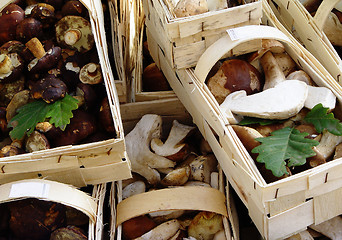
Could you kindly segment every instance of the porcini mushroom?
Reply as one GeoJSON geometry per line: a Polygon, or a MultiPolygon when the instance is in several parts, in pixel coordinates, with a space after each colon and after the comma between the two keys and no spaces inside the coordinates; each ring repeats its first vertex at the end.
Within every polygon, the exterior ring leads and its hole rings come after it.
{"type": "Polygon", "coordinates": [[[299,80],[304,82],[308,85],[310,86],[314,86],[314,83],[310,76],[304,71],[302,70],[297,70],[292,72],[286,76],[286,80],[299,80]]]}
{"type": "Polygon", "coordinates": [[[79,79],[82,83],[87,84],[98,84],[102,82],[103,80],[101,69],[100,65],[95,63],[88,63],[81,68],[79,75],[79,79]]]}
{"type": "Polygon", "coordinates": [[[22,42],[26,42],[34,37],[41,38],[43,34],[43,27],[42,23],[38,20],[34,18],[26,18],[18,24],[16,30],[16,39],[22,41],[22,42]]]}
{"type": "Polygon", "coordinates": [[[285,76],[283,72],[272,53],[268,51],[261,57],[260,62],[264,72],[265,78],[265,83],[263,89],[264,90],[275,87],[278,84],[286,80],[285,76]]]}
{"type": "Polygon", "coordinates": [[[33,84],[31,90],[31,94],[34,99],[43,99],[45,102],[50,103],[54,102],[64,97],[67,91],[67,87],[64,82],[52,75],[49,76],[41,79],[33,84]]]}
{"type": "Polygon", "coordinates": [[[188,181],[190,174],[190,168],[189,166],[185,166],[183,167],[177,168],[169,173],[161,180],[161,184],[165,186],[179,186],[183,185],[188,181]]]}
{"type": "Polygon", "coordinates": [[[331,111],[335,108],[336,104],[336,97],[335,95],[329,88],[323,87],[308,86],[308,95],[304,105],[306,108],[311,109],[315,106],[320,103],[324,106],[322,107],[328,108],[330,112],[331,111]]]}
{"type": "Polygon", "coordinates": [[[321,153],[325,159],[329,159],[334,153],[335,149],[336,146],[342,142],[342,136],[337,136],[331,133],[326,130],[323,130],[323,133],[320,142],[318,146],[316,146],[317,151],[321,153]]]}
{"type": "Polygon", "coordinates": [[[82,17],[78,16],[66,16],[59,20],[56,24],[55,30],[56,32],[56,38],[57,42],[61,45],[69,48],[74,49],[82,53],[89,51],[93,47],[94,43],[94,38],[92,33],[92,29],[89,21],[82,17]]]}
{"type": "Polygon", "coordinates": [[[303,108],[308,93],[308,89],[307,85],[303,82],[295,80],[289,81],[284,81],[278,84],[274,87],[255,94],[242,97],[223,103],[227,109],[236,114],[253,117],[271,119],[286,119],[295,115],[303,108]]]}
{"type": "Polygon", "coordinates": [[[0,83],[6,83],[11,82],[20,78],[20,76],[24,68],[24,62],[20,55],[16,53],[10,53],[8,54],[0,54],[0,83]]]}
{"type": "Polygon", "coordinates": [[[25,15],[24,11],[19,5],[12,3],[8,5],[0,12],[0,23],[1,21],[0,28],[0,45],[1,45],[11,40],[15,40],[16,34],[16,26],[23,20],[24,20],[25,15]]]}
{"type": "Polygon", "coordinates": [[[246,61],[237,59],[225,60],[219,69],[216,74],[207,81],[207,85],[209,89],[220,105],[223,102],[227,95],[233,92],[241,90],[245,90],[248,95],[262,91],[263,83],[260,72],[253,66],[246,61]]]}
{"type": "Polygon", "coordinates": [[[211,173],[216,170],[218,164],[216,159],[214,155],[212,154],[208,154],[210,155],[203,156],[199,156],[192,161],[189,166],[191,170],[190,177],[191,180],[200,181],[208,183],[210,183],[211,177],[211,173]]]}
{"type": "Polygon", "coordinates": [[[164,143],[158,138],[153,138],[151,141],[151,148],[155,153],[159,155],[175,161],[183,160],[186,156],[188,152],[187,145],[188,144],[183,143],[183,141],[186,137],[195,127],[186,125],[180,123],[176,120],[174,120],[169,135],[167,139],[164,143]]]}
{"type": "Polygon", "coordinates": [[[175,166],[175,162],[164,157],[158,155],[150,151],[150,145],[151,139],[160,137],[162,120],[160,116],[153,114],[145,114],[136,125],[132,131],[125,136],[127,153],[132,165],[132,171],[137,173],[146,178],[150,184],[157,184],[160,180],[160,175],[158,171],[153,168],[167,168],[175,166]]]}

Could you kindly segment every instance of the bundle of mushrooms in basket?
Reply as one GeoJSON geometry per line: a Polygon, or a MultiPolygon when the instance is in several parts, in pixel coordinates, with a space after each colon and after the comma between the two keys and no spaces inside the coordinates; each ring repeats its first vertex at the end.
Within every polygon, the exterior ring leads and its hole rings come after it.
{"type": "Polygon", "coordinates": [[[267,182],[271,182],[276,180],[317,166],[333,159],[341,157],[342,125],[339,120],[341,111],[340,104],[332,91],[326,87],[318,87],[306,72],[300,69],[293,60],[286,52],[282,43],[275,40],[262,40],[262,47],[259,51],[226,60],[217,64],[218,72],[210,73],[206,81],[207,86],[220,105],[222,110],[231,123],[234,130],[247,150],[255,161],[257,166],[267,182]]]}
{"type": "MultiPolygon", "coordinates": [[[[162,128],[162,120],[161,116],[154,114],[147,114],[142,117],[131,132],[126,135],[126,144],[128,156],[132,165],[132,170],[135,174],[132,179],[123,181],[123,199],[145,192],[163,188],[167,188],[181,186],[200,186],[218,188],[218,163],[209,146],[200,134],[197,128],[180,123],[176,120],[174,120],[166,140],[164,140],[162,128]]],[[[200,240],[223,239],[224,233],[223,229],[222,216],[218,214],[204,211],[178,210],[164,210],[136,217],[126,221],[123,224],[123,234],[125,239],[195,239],[200,240]]]]}
{"type": "Polygon", "coordinates": [[[78,144],[108,139],[114,136],[114,127],[103,80],[99,58],[95,45],[88,10],[80,1],[46,0],[44,2],[17,0],[5,7],[0,13],[0,157],[4,157],[66,145],[78,144]]]}

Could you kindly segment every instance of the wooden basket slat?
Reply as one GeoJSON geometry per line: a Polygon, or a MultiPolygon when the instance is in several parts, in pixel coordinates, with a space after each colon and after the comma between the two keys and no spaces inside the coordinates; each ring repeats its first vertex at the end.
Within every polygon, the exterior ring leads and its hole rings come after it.
{"type": "MultiPolygon", "coordinates": [[[[90,19],[94,36],[95,43],[98,53],[109,103],[114,124],[115,134],[112,139],[96,142],[71,146],[67,146],[14,156],[1,158],[0,163],[3,169],[0,173],[1,182],[11,181],[15,179],[34,178],[50,178],[56,181],[64,182],[78,186],[85,186],[92,183],[99,184],[102,178],[108,182],[121,179],[115,177],[125,177],[126,178],[130,176],[130,164],[128,159],[122,160],[126,158],[123,129],[120,113],[118,96],[115,87],[114,79],[107,53],[108,52],[104,28],[104,19],[101,1],[80,0],[89,11],[90,19]],[[109,170],[104,172],[107,176],[98,177],[100,170],[106,167],[121,174],[112,174],[109,170]],[[60,177],[57,175],[60,170],[60,177]],[[87,182],[88,178],[91,183],[87,182]],[[94,175],[92,177],[92,170],[94,175]]],[[[1,1],[0,9],[9,4],[12,0],[1,1]]]]}

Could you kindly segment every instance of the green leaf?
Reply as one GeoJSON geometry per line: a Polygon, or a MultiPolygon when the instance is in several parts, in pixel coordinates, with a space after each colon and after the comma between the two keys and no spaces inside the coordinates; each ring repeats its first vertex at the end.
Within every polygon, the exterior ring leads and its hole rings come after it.
{"type": "Polygon", "coordinates": [[[51,104],[48,112],[46,116],[46,117],[51,119],[48,121],[56,126],[54,127],[59,127],[63,130],[65,130],[66,126],[66,125],[70,123],[70,119],[74,116],[73,115],[72,111],[78,108],[78,100],[67,94],[64,98],[57,101],[51,104]]]}
{"type": "Polygon", "coordinates": [[[299,130],[292,128],[287,127],[273,132],[272,131],[271,136],[262,138],[256,138],[257,142],[258,140],[262,144],[252,149],[252,153],[259,153],[259,154],[256,160],[261,163],[265,163],[265,167],[270,170],[275,176],[280,177],[288,173],[286,169],[286,164],[288,167],[295,166],[299,166],[305,164],[306,158],[311,157],[316,155],[312,148],[313,146],[317,146],[320,142],[310,139],[304,137],[308,135],[308,133],[301,133],[299,130]]]}
{"type": "Polygon", "coordinates": [[[268,125],[276,123],[283,122],[282,120],[277,120],[265,119],[250,117],[244,117],[244,119],[239,122],[239,125],[244,126],[246,125],[259,124],[263,126],[266,125],[268,125]]]}
{"type": "Polygon", "coordinates": [[[317,104],[306,116],[304,119],[306,122],[311,123],[314,125],[317,132],[322,133],[323,130],[326,129],[331,133],[335,135],[340,136],[342,135],[342,125],[340,121],[334,117],[333,113],[328,113],[329,108],[324,108],[322,104],[317,104]]]}
{"type": "Polygon", "coordinates": [[[49,111],[49,106],[46,102],[42,101],[34,101],[23,106],[18,109],[18,114],[13,117],[8,124],[8,127],[13,127],[13,129],[9,133],[12,139],[22,139],[26,133],[29,136],[34,130],[38,122],[41,122],[45,120],[47,112],[49,111]]]}

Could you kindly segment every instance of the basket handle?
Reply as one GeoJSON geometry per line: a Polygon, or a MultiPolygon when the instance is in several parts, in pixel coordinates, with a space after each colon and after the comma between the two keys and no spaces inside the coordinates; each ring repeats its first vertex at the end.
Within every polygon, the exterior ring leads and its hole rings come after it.
{"type": "Polygon", "coordinates": [[[232,49],[238,45],[245,42],[258,39],[275,39],[288,44],[296,48],[295,44],[282,32],[274,27],[262,25],[246,25],[248,26],[239,27],[227,30],[228,34],[219,39],[207,48],[205,52],[201,55],[195,68],[194,72],[200,82],[204,83],[207,76],[209,72],[214,65],[218,61],[227,53],[232,49]]]}
{"type": "Polygon", "coordinates": [[[315,24],[316,24],[320,31],[322,31],[324,26],[324,24],[328,16],[332,10],[335,6],[340,0],[324,0],[320,5],[315,14],[314,19],[315,24]]]}

